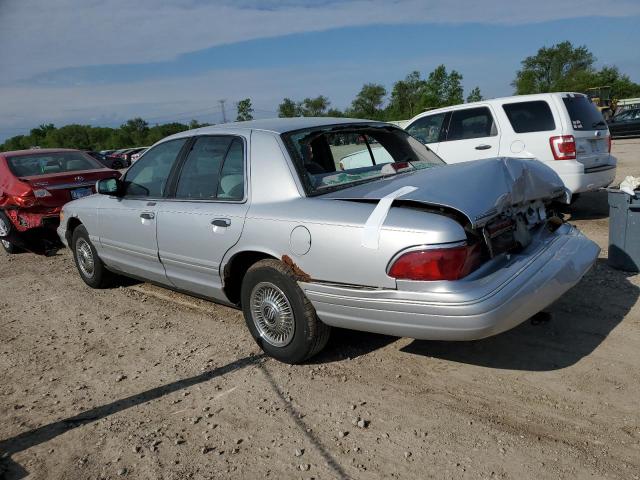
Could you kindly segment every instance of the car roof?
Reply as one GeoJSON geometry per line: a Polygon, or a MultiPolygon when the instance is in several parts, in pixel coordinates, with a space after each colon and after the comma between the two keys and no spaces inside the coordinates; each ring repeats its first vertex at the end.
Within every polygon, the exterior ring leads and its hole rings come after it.
{"type": "Polygon", "coordinates": [[[36,149],[18,150],[12,151],[0,152],[0,155],[5,156],[20,156],[38,154],[56,153],[69,152],[82,152],[76,149],[58,148],[46,148],[44,149],[36,149]]]}
{"type": "Polygon", "coordinates": [[[385,123],[371,120],[346,118],[326,117],[295,117],[293,118],[276,118],[255,120],[240,122],[235,122],[220,124],[188,130],[178,133],[166,138],[180,138],[186,136],[209,134],[214,134],[222,132],[227,132],[253,130],[260,130],[280,134],[301,129],[337,125],[360,124],[364,123],[385,125],[385,123]]]}

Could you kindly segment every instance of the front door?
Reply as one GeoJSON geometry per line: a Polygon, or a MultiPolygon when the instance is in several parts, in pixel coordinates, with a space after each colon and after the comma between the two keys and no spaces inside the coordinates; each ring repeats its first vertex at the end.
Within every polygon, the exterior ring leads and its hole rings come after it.
{"type": "Polygon", "coordinates": [[[248,205],[246,193],[245,143],[242,137],[222,136],[198,136],[185,159],[174,187],[167,200],[159,204],[157,219],[159,257],[166,271],[167,278],[178,288],[196,294],[217,299],[223,299],[220,265],[225,254],[239,239],[243,228],[248,205]]]}
{"type": "Polygon", "coordinates": [[[110,196],[104,199],[99,208],[98,231],[101,259],[109,266],[124,273],[161,283],[168,283],[164,269],[159,259],[156,233],[157,225],[158,206],[162,203],[168,178],[174,163],[187,139],[179,139],[162,143],[153,148],[138,162],[128,170],[123,180],[125,191],[121,197],[110,196]]]}

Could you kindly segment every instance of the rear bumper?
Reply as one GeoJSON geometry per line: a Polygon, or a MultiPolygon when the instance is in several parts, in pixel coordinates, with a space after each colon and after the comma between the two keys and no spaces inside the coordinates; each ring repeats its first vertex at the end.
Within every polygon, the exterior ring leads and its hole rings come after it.
{"type": "Polygon", "coordinates": [[[464,280],[453,282],[398,282],[397,290],[361,288],[321,283],[299,283],[314,306],[320,319],[328,325],[345,328],[419,339],[448,340],[471,340],[483,338],[511,329],[549,305],[577,283],[594,263],[600,251],[599,247],[570,225],[564,225],[553,233],[545,231],[522,253],[497,259],[487,272],[479,271],[464,280]]]}
{"type": "Polygon", "coordinates": [[[583,164],[577,161],[557,161],[550,165],[559,175],[568,189],[573,193],[579,193],[593,191],[609,186],[615,180],[617,159],[611,155],[609,165],[604,165],[591,169],[585,169],[583,164]]]}
{"type": "Polygon", "coordinates": [[[5,213],[18,232],[25,232],[32,229],[41,228],[46,228],[53,229],[57,228],[60,222],[60,217],[59,212],[61,208],[59,207],[47,212],[33,212],[26,209],[5,210],[5,213]]]}

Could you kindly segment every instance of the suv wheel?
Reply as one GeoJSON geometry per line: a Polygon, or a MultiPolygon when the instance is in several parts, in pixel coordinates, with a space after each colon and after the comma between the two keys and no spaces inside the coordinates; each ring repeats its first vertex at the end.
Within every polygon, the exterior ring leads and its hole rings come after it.
{"type": "Polygon", "coordinates": [[[283,362],[293,364],[302,362],[316,354],[323,349],[329,338],[330,328],[319,320],[313,307],[298,285],[290,268],[281,262],[274,259],[266,259],[258,262],[249,268],[243,280],[241,292],[241,300],[244,317],[251,334],[260,347],[269,355],[283,362]]]}

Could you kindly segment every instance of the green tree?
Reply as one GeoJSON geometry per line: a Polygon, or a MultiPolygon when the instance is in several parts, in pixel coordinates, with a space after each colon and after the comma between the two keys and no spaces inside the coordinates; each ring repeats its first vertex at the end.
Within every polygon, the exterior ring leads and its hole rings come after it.
{"type": "Polygon", "coordinates": [[[402,80],[397,81],[394,85],[391,94],[391,98],[387,110],[387,117],[391,119],[403,119],[410,118],[420,112],[420,106],[426,85],[426,81],[422,79],[419,71],[413,71],[402,80]]]}
{"type": "Polygon", "coordinates": [[[120,127],[122,141],[128,145],[132,146],[143,145],[148,134],[149,130],[149,125],[145,120],[139,117],[127,120],[127,122],[120,127]]]}
{"type": "Polygon", "coordinates": [[[299,108],[302,116],[308,117],[312,117],[325,116],[328,109],[330,105],[330,102],[328,98],[322,95],[317,96],[319,97],[311,98],[306,98],[300,103],[299,108]]]}
{"type": "Polygon", "coordinates": [[[287,118],[301,116],[300,108],[299,104],[295,102],[289,98],[284,98],[282,102],[278,105],[278,116],[282,118],[287,118]]]}
{"type": "Polygon", "coordinates": [[[383,111],[381,110],[387,91],[383,85],[371,83],[366,83],[362,88],[353,101],[349,111],[349,115],[356,118],[381,119],[383,115],[383,111]]]}
{"type": "Polygon", "coordinates": [[[241,100],[237,103],[237,114],[236,121],[247,121],[253,119],[253,114],[252,116],[253,110],[251,101],[250,97],[245,99],[241,100]]]}
{"type": "Polygon", "coordinates": [[[463,78],[461,74],[454,69],[449,73],[444,65],[440,65],[428,75],[420,105],[424,108],[428,107],[433,108],[448,106],[463,103],[463,88],[461,83],[463,78]]]}
{"type": "Polygon", "coordinates": [[[467,97],[466,101],[469,103],[472,102],[477,102],[483,100],[483,97],[481,93],[480,88],[476,86],[471,91],[467,97]]]}
{"type": "Polygon", "coordinates": [[[578,84],[590,81],[595,72],[593,66],[595,58],[586,46],[574,47],[571,42],[565,41],[549,47],[541,47],[535,55],[527,57],[521,62],[522,68],[516,73],[516,77],[512,83],[515,88],[517,94],[542,93],[556,91],[565,91],[584,90],[584,85],[578,84]]]}

